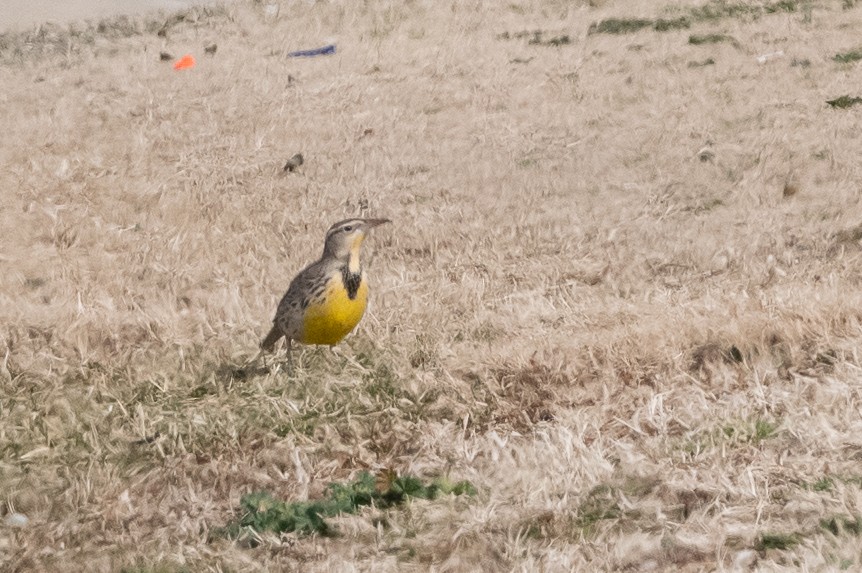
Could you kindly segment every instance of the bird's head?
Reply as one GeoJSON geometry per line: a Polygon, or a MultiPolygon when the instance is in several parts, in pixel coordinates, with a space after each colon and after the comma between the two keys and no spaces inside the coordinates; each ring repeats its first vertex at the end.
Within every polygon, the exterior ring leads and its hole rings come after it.
{"type": "Polygon", "coordinates": [[[355,218],[341,221],[336,223],[328,230],[325,242],[324,255],[341,259],[349,259],[352,268],[355,264],[357,268],[350,270],[358,271],[359,252],[363,241],[371,229],[385,223],[392,222],[388,219],[367,219],[355,218]]]}

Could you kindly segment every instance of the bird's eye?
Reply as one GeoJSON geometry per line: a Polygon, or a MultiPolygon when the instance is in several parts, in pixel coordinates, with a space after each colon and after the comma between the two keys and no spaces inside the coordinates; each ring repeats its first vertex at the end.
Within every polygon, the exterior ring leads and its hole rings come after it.
{"type": "Polygon", "coordinates": [[[352,231],[353,230],[353,226],[349,225],[343,228],[343,231],[348,232],[352,231]]]}

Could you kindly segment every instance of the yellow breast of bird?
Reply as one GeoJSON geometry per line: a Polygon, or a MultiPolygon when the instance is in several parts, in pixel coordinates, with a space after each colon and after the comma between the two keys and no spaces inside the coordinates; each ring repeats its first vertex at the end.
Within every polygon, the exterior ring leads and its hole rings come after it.
{"type": "Polygon", "coordinates": [[[354,329],[362,317],[366,308],[368,291],[367,282],[363,277],[353,298],[350,298],[349,293],[343,282],[341,272],[337,272],[332,275],[325,290],[321,296],[309,302],[304,315],[303,326],[303,337],[298,341],[305,344],[328,345],[335,345],[354,329]]]}

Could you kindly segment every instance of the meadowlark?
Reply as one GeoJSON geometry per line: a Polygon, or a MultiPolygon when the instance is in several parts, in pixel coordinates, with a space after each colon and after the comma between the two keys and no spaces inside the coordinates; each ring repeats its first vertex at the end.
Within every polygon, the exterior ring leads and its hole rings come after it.
{"type": "Polygon", "coordinates": [[[281,337],[286,337],[288,352],[292,341],[315,345],[335,345],[354,329],[364,314],[367,302],[368,288],[365,274],[360,261],[360,252],[363,241],[371,229],[390,221],[386,219],[367,219],[353,218],[334,223],[326,234],[324,250],[320,259],[303,270],[294,278],[278,306],[271,329],[260,345],[262,352],[270,351],[281,337]]]}

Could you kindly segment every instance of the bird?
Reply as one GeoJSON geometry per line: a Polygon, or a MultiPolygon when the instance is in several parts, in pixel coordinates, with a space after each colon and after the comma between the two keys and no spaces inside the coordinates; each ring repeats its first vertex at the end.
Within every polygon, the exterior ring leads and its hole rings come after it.
{"type": "Polygon", "coordinates": [[[272,328],[260,344],[260,349],[263,353],[272,351],[277,341],[285,337],[289,360],[292,341],[309,345],[336,345],[355,328],[361,319],[367,306],[368,286],[360,258],[362,244],[371,229],[392,221],[384,218],[353,218],[340,221],[332,225],[327,232],[322,257],[304,269],[292,280],[276,311],[272,328]]]}

